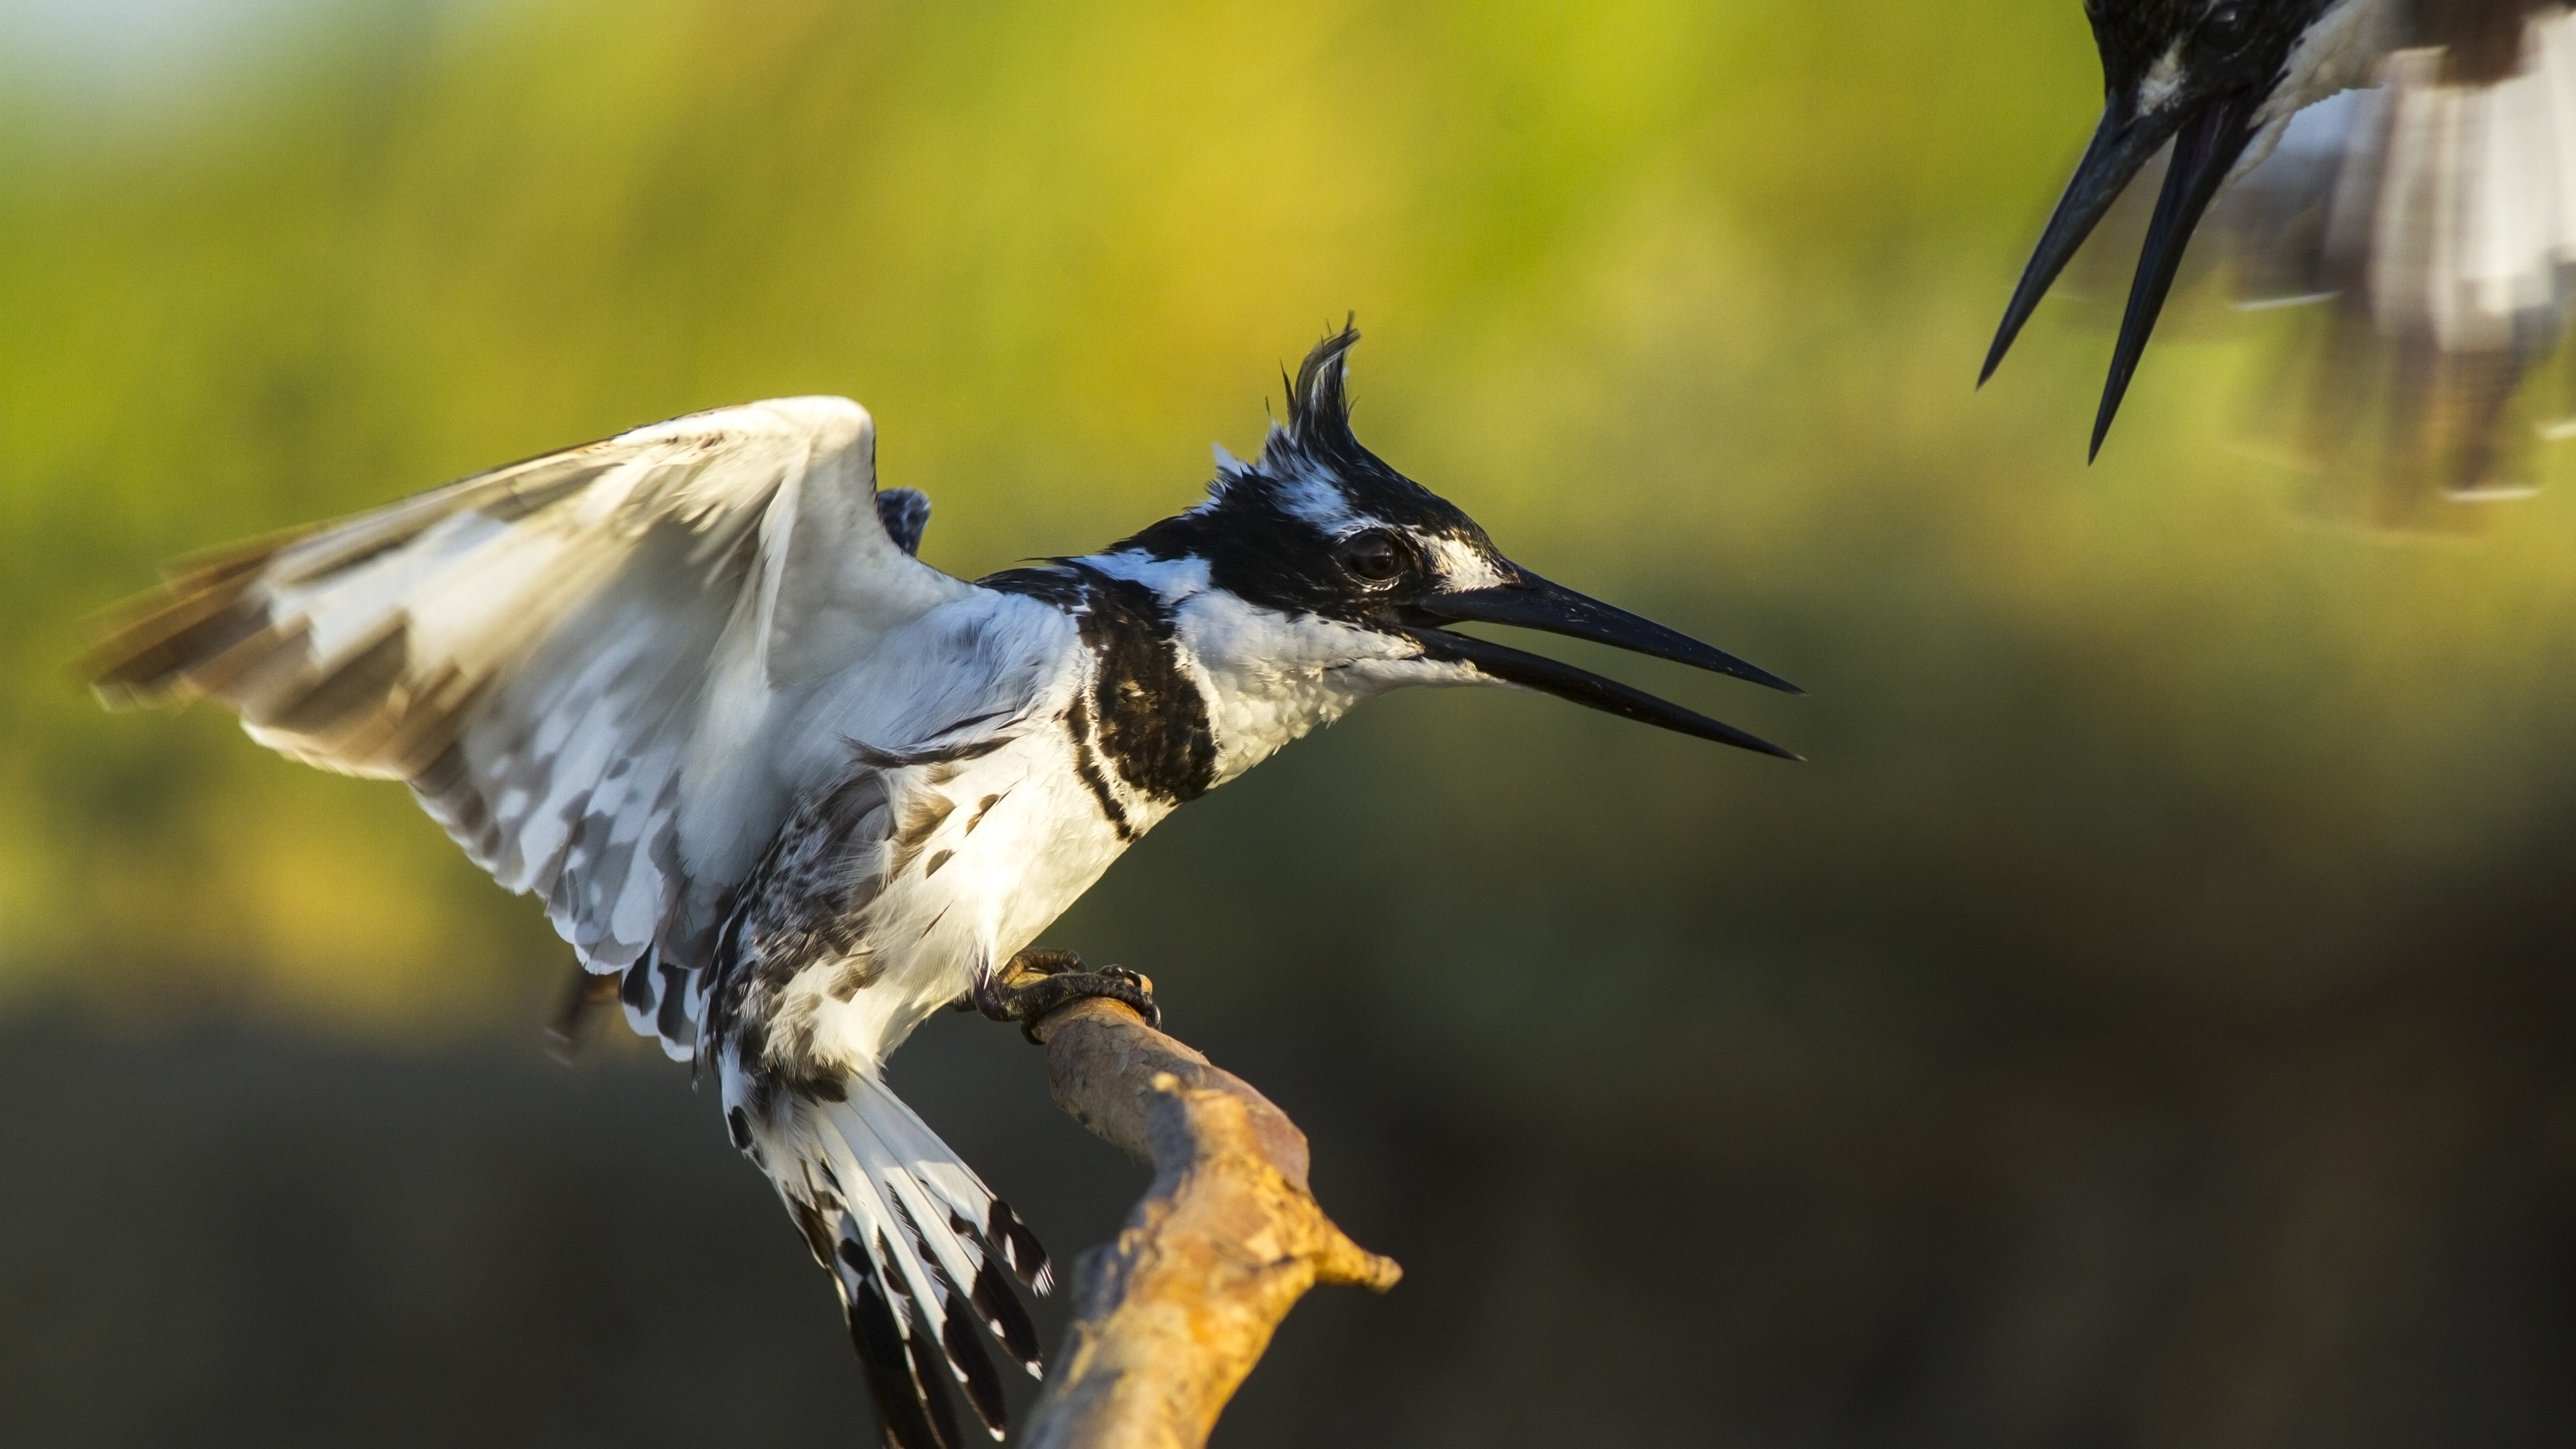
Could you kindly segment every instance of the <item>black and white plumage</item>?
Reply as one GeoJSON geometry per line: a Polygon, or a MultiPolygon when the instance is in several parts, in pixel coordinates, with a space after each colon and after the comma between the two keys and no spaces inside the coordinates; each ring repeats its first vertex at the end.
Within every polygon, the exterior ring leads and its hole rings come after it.
{"type": "Polygon", "coordinates": [[[914,1449],[960,1441],[948,1379],[996,1436],[1004,1428],[1002,1385],[975,1325],[1034,1373],[1040,1346],[1009,1277],[1044,1290],[1047,1259],[1017,1216],[880,1081],[881,1063],[922,1019],[960,999],[993,1000],[997,973],[1163,816],[1372,695],[1403,685],[1517,684],[1702,737],[1784,755],[1738,730],[1612,681],[1444,627],[1473,619],[1575,634],[1788,689],[1728,654],[1540,579],[1504,557],[1466,514],[1385,466],[1350,434],[1344,388],[1347,328],[1309,356],[1257,463],[1223,459],[1208,500],[1100,552],[965,583],[916,560],[926,500],[875,488],[870,418],[841,398],[791,398],[702,413],[494,471],[373,512],[196,564],[125,619],[92,660],[98,689],[111,704],[213,696],[239,709],[253,738],[295,758],[347,773],[397,778],[503,886],[538,894],[589,974],[611,980],[634,1029],[713,1071],[733,1143],[763,1169],[839,1290],[891,1442],[914,1449]]]}
{"type": "Polygon", "coordinates": [[[2523,381],[2560,346],[2570,299],[2567,265],[2576,259],[2576,24],[2562,0],[2087,0],[2105,75],[2105,109],[2091,144],[2024,273],[1985,363],[1990,376],[2051,282],[2136,176],[2161,177],[2092,439],[2098,453],[2203,214],[2228,244],[2241,295],[2252,305],[2331,303],[2294,358],[2268,372],[2298,395],[2276,402],[2302,456],[2330,471],[2368,473],[2391,493],[2374,508],[2391,522],[2437,498],[2507,497],[2525,477],[2531,435],[2556,409],[2512,406],[2523,381]]]}

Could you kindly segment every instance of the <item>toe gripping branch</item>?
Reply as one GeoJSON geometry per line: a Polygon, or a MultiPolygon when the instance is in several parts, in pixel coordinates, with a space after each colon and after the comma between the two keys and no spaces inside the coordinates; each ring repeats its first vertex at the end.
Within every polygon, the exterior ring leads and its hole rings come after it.
{"type": "Polygon", "coordinates": [[[1161,1017],[1148,976],[1116,966],[1090,971],[1077,953],[1067,950],[1034,948],[1020,952],[1002,970],[981,976],[970,991],[967,1002],[991,1020],[1020,1022],[1026,1039],[1033,1045],[1043,1045],[1034,1028],[1050,1012],[1080,1000],[1098,997],[1118,1001],[1136,1010],[1150,1026],[1160,1027],[1161,1017]]]}

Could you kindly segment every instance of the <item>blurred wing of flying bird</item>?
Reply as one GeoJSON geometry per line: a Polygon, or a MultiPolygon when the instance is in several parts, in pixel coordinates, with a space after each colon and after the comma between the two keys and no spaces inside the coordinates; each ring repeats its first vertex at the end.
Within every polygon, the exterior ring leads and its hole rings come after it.
{"type": "Polygon", "coordinates": [[[1555,583],[1513,561],[1459,508],[1395,471],[1352,435],[1343,373],[1357,333],[1345,327],[1309,355],[1257,461],[1223,455],[1206,500],[1102,550],[964,582],[917,560],[928,500],[876,486],[872,420],[844,398],[790,398],[699,414],[503,468],[352,518],[195,561],[112,623],[89,668],[111,705],[211,697],[236,708],[257,742],[327,770],[399,780],[499,884],[539,896],[581,963],[574,1003],[613,997],[637,1032],[714,1075],[733,1144],[764,1172],[838,1294],[892,1445],[950,1449],[961,1440],[950,1383],[996,1438],[1008,1415],[985,1339],[1034,1374],[1040,1345],[1011,1280],[1045,1290],[1047,1259],[1022,1221],[882,1082],[882,1062],[925,1018],[955,1004],[1025,1023],[1079,995],[1156,1007],[1141,977],[1029,944],[1132,843],[1173,811],[1374,695],[1403,686],[1512,686],[1766,755],[1789,752],[1686,706],[1454,627],[1474,623],[1565,634],[1792,692],[1786,682],[1721,650],[1555,583]]]}
{"type": "Polygon", "coordinates": [[[1985,368],[1989,376],[2052,281],[2128,187],[2155,189],[2093,436],[2098,453],[2203,216],[2243,306],[2300,308],[2282,329],[2286,354],[2260,372],[2255,426],[2270,449],[2322,474],[2316,501],[2334,511],[2399,526],[2457,527],[2469,503],[2521,495],[2536,477],[2538,441],[2559,431],[2557,400],[2537,395],[2565,333],[2568,264],[2576,259],[2576,23],[2563,3],[2522,0],[2096,0],[2091,9],[2107,87],[2104,117],[2007,310],[1985,368]]]}
{"type": "Polygon", "coordinates": [[[2249,422],[2267,449],[2319,475],[2310,501],[2327,513],[2385,527],[2459,529],[2484,516],[2479,504],[2527,496],[2539,482],[2543,443],[2572,430],[2559,374],[2576,252],[2576,17],[2561,7],[2423,5],[2412,44],[2383,60],[2375,88],[2343,93],[2300,114],[2275,155],[2247,176],[2219,210],[2241,306],[2296,306],[2272,363],[2261,370],[2249,422]]]}

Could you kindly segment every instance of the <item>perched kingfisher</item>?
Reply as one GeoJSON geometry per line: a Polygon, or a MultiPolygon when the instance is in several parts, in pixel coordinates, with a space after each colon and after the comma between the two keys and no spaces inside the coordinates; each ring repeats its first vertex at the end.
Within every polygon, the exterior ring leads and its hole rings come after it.
{"type": "Polygon", "coordinates": [[[1307,356],[1256,463],[1223,454],[1206,500],[1100,551],[964,582],[915,558],[929,506],[917,491],[876,488],[871,417],[840,397],[792,397],[698,414],[488,472],[374,511],[195,562],[127,617],[91,660],[97,689],[110,704],[220,698],[261,744],[322,768],[407,781],[424,807],[506,888],[539,894],[581,963],[574,1000],[613,991],[633,1029],[713,1071],[733,1144],[763,1170],[838,1290],[890,1444],[926,1449],[960,1442],[948,1377],[996,1438],[1006,1427],[1003,1388],[973,1322],[1034,1375],[1041,1346],[1006,1273],[1043,1293],[1048,1260],[1023,1222],[881,1080],[884,1060],[928,1015],[954,1005],[1025,1024],[1077,996],[1111,996],[1153,1013],[1149,982],[1030,945],[1125,849],[1168,814],[1370,697],[1404,685],[1525,687],[1711,741],[1796,758],[1741,730],[1595,674],[1449,629],[1478,622],[1556,632],[1797,692],[1744,660],[1549,581],[1507,558],[1466,513],[1388,467],[1351,432],[1344,369],[1358,333],[1346,326],[1307,356]]]}
{"type": "Polygon", "coordinates": [[[2523,373],[2557,347],[2570,295],[2561,269],[2576,258],[2576,26],[2561,0],[2086,0],[2105,79],[2101,120],[2009,303],[1979,378],[1990,377],[2045,292],[2134,177],[2161,160],[2162,183],[2143,241],[2090,444],[2098,455],[2196,228],[2226,185],[2243,178],[2252,197],[2222,224],[2238,244],[2252,304],[2335,298],[2345,316],[2326,336],[2332,356],[2316,367],[2317,403],[2338,432],[2381,403],[2392,417],[2387,461],[2457,495],[2492,488],[2513,448],[2496,434],[2523,373]],[[2364,86],[2369,90],[2291,132],[2301,110],[2364,86]]]}

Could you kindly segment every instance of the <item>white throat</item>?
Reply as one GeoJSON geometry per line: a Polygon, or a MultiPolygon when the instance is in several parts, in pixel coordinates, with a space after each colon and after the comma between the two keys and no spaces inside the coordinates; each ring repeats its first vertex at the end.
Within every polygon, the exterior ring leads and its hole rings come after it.
{"type": "Polygon", "coordinates": [[[1251,605],[1232,594],[1211,590],[1189,599],[1178,614],[1178,641],[1206,692],[1217,746],[1216,781],[1223,784],[1291,742],[1335,721],[1359,703],[1399,687],[1492,684],[1464,666],[1425,660],[1410,643],[1378,632],[1314,616],[1295,617],[1251,605]]]}

